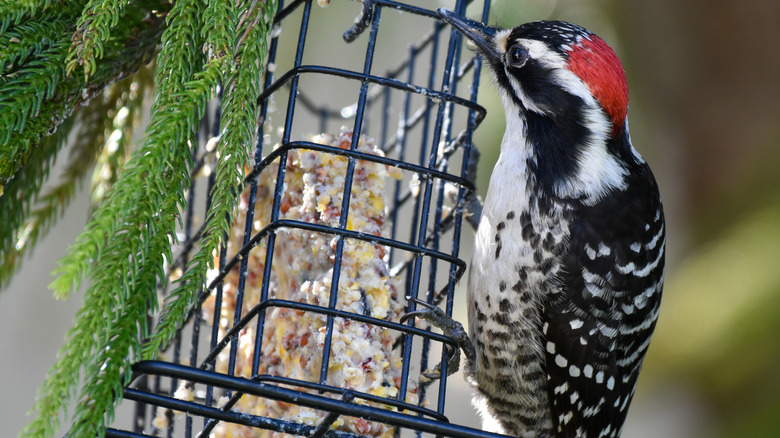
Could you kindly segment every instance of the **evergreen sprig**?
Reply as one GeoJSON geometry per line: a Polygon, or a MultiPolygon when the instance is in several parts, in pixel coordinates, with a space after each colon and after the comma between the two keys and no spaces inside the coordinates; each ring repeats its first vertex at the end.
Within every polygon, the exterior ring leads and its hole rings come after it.
{"type": "MultiPolygon", "coordinates": [[[[37,155],[32,161],[44,160],[38,167],[41,172],[48,173],[51,164],[47,159],[53,160],[65,141],[74,119],[78,131],[70,148],[70,157],[58,183],[44,191],[39,187],[32,188],[33,197],[9,196],[0,198],[0,220],[8,230],[0,242],[0,287],[6,286],[24,257],[50,229],[57,219],[62,215],[98,158],[105,156],[123,156],[127,147],[129,126],[117,126],[117,130],[121,133],[115,141],[106,142],[106,131],[110,131],[116,117],[112,117],[112,112],[120,108],[127,108],[124,120],[141,106],[144,86],[152,81],[143,81],[143,75],[135,75],[108,88],[103,96],[92,100],[89,106],[77,112],[64,129],[59,129],[55,135],[46,138],[46,145],[36,149],[37,155]]],[[[33,184],[40,184],[44,178],[38,175],[20,175],[9,184],[9,195],[25,193],[15,188],[20,184],[23,188],[28,180],[33,184]]],[[[101,172],[110,176],[118,171],[115,166],[101,172]]],[[[24,169],[31,170],[37,166],[27,165],[24,169]]],[[[110,184],[111,180],[102,182],[103,187],[110,184]]],[[[94,180],[103,175],[95,175],[94,180]]]]}
{"type": "Polygon", "coordinates": [[[70,126],[64,126],[58,132],[44,139],[33,152],[28,159],[27,165],[23,167],[6,187],[5,193],[0,199],[0,287],[6,286],[19,266],[23,255],[31,249],[37,242],[39,237],[46,232],[33,226],[28,228],[25,223],[31,212],[33,205],[33,199],[41,190],[43,181],[47,178],[58,153],[65,143],[70,126]]]}
{"type": "Polygon", "coordinates": [[[21,257],[47,231],[73,197],[75,190],[97,160],[102,167],[93,171],[93,195],[99,204],[85,229],[62,260],[52,286],[57,297],[66,298],[87,281],[82,306],[58,356],[38,394],[35,419],[21,432],[25,436],[44,437],[53,436],[75,393],[80,392],[70,428],[71,436],[103,436],[136,359],[152,357],[173,338],[205,285],[205,272],[213,263],[213,254],[232,223],[257,123],[257,108],[270,24],[276,5],[276,0],[178,0],[171,5],[166,0],[22,0],[11,5],[0,4],[0,185],[6,189],[6,196],[0,196],[0,243],[3,249],[20,249],[0,261],[0,285],[6,284],[21,257]],[[165,303],[157,328],[148,327],[149,314],[158,310],[157,286],[166,281],[164,265],[172,260],[171,242],[175,242],[190,183],[196,131],[217,86],[224,87],[223,112],[215,182],[201,242],[182,279],[165,303]],[[154,58],[155,99],[143,144],[124,162],[135,112],[140,109],[139,99],[128,101],[130,83],[137,85],[138,76],[105,89],[119,79],[127,77],[154,58]],[[52,164],[73,125],[79,125],[80,134],[60,183],[42,192],[52,164]],[[73,123],[72,114],[77,107],[80,123],[73,123]],[[81,65],[85,74],[71,74],[81,65]],[[92,97],[104,96],[87,105],[92,97]]]}
{"type": "Polygon", "coordinates": [[[32,148],[57,127],[77,105],[67,105],[69,100],[78,100],[77,96],[66,97],[70,88],[83,88],[83,84],[72,82],[68,87],[61,85],[53,97],[52,93],[56,90],[46,88],[47,80],[39,80],[50,74],[58,83],[64,70],[59,59],[67,54],[70,37],[70,28],[78,13],[72,2],[63,1],[59,8],[49,8],[50,1],[26,0],[25,1],[0,3],[0,195],[8,182],[26,161],[32,152],[32,148]],[[58,123],[43,122],[33,123],[33,129],[23,129],[35,101],[40,112],[32,113],[36,119],[43,113],[54,117],[58,123]],[[60,114],[50,114],[55,107],[60,110],[60,114]],[[39,107],[43,104],[47,106],[46,111],[39,107]],[[43,85],[45,88],[29,88],[43,85]],[[48,91],[49,99],[43,98],[48,91]],[[36,12],[41,13],[32,19],[36,12]],[[29,91],[35,92],[31,97],[29,91]]]}
{"type": "MultiPolygon", "coordinates": [[[[69,120],[73,112],[118,79],[130,74],[146,61],[155,48],[161,31],[161,22],[153,20],[120,26],[110,41],[112,51],[100,65],[90,84],[84,83],[83,79],[62,77],[63,67],[61,62],[67,55],[72,26],[67,24],[67,13],[56,16],[45,14],[35,23],[63,21],[50,29],[60,29],[60,34],[52,36],[50,41],[40,46],[42,50],[18,57],[11,66],[5,64],[0,83],[0,99],[7,105],[1,107],[0,138],[6,138],[5,142],[0,141],[0,286],[6,286],[21,261],[21,255],[31,249],[52,222],[36,222],[30,213],[35,210],[52,220],[59,215],[67,200],[61,196],[40,196],[43,183],[48,177],[50,167],[74,123],[62,123],[69,120]],[[58,73],[57,85],[52,88],[45,76],[53,71],[58,73]],[[45,83],[34,95],[34,86],[27,90],[24,84],[45,83]],[[20,114],[26,114],[24,122],[3,124],[9,120],[18,120],[20,114]],[[50,135],[56,132],[58,141],[52,141],[50,135]],[[29,105],[35,106],[35,111],[30,111],[29,105]]],[[[21,37],[39,41],[38,36],[31,31],[40,27],[24,21],[13,26],[0,36],[0,41],[8,34],[16,35],[5,48],[15,49],[16,45],[29,46],[21,37]]],[[[149,10],[138,9],[133,12],[139,17],[149,14],[149,10]]],[[[0,5],[0,16],[5,16],[7,3],[0,5]]],[[[10,58],[9,51],[0,50],[0,57],[10,58]]],[[[60,186],[60,194],[64,195],[71,188],[60,186]]],[[[76,184],[75,178],[68,184],[76,184]]]]}
{"type": "Polygon", "coordinates": [[[24,157],[30,153],[29,143],[8,141],[13,139],[12,134],[16,132],[24,132],[24,128],[29,116],[39,114],[43,102],[52,100],[56,88],[65,76],[65,70],[61,62],[67,46],[65,41],[61,40],[41,51],[39,55],[19,69],[5,76],[6,79],[2,85],[2,94],[0,94],[0,133],[4,134],[0,139],[0,144],[5,145],[0,156],[0,173],[4,177],[17,170],[24,161],[24,157]]]}
{"type": "Polygon", "coordinates": [[[4,2],[0,8],[0,33],[4,33],[12,26],[22,23],[28,23],[32,20],[40,22],[44,22],[43,17],[48,16],[49,21],[55,17],[66,16],[79,13],[83,6],[86,0],[19,0],[4,2]]]}
{"type": "Polygon", "coordinates": [[[57,42],[58,38],[66,33],[67,25],[63,20],[53,20],[40,22],[30,22],[18,25],[12,29],[0,33],[0,70],[4,76],[13,70],[14,66],[24,62],[32,54],[39,53],[46,48],[57,42]]]}
{"type": "MultiPolygon", "coordinates": [[[[121,395],[122,371],[127,370],[141,339],[146,336],[146,314],[156,308],[156,276],[161,275],[163,258],[170,255],[169,237],[174,236],[178,208],[184,205],[183,191],[190,181],[188,171],[190,156],[188,145],[202,112],[194,105],[175,105],[178,92],[185,92],[184,84],[201,65],[193,63],[203,42],[197,38],[200,6],[198,1],[177,1],[167,18],[169,25],[162,37],[162,48],[157,64],[157,109],[148,129],[145,143],[133,156],[87,227],[62,261],[61,276],[52,284],[56,295],[63,297],[80,284],[81,277],[89,273],[93,262],[101,267],[91,276],[82,307],[55,364],[50,370],[37,398],[35,409],[38,415],[23,431],[24,436],[51,436],[58,427],[60,415],[65,411],[83,369],[84,373],[81,402],[76,408],[73,427],[85,436],[102,435],[115,403],[121,395]],[[190,39],[182,38],[181,30],[185,30],[190,39]],[[128,317],[140,324],[134,326],[128,317]]],[[[205,99],[193,93],[183,96],[205,107],[205,99]]],[[[200,87],[209,94],[210,88],[200,87]]]]}
{"type": "MultiPolygon", "coordinates": [[[[189,310],[207,281],[206,272],[213,267],[214,254],[224,236],[228,234],[244,177],[244,169],[249,160],[248,152],[253,139],[257,115],[256,101],[261,91],[261,70],[267,50],[266,36],[271,23],[265,20],[273,15],[275,5],[271,1],[259,6],[256,1],[237,6],[241,12],[235,34],[228,48],[232,68],[226,80],[220,142],[216,145],[220,159],[217,164],[215,184],[211,192],[211,202],[199,248],[189,263],[176,288],[166,299],[164,308],[155,331],[144,347],[143,358],[152,358],[171,341],[183,323],[189,310]],[[242,7],[246,5],[251,5],[246,10],[242,7]]],[[[221,42],[213,41],[214,47],[219,47],[221,42]]]]}
{"type": "MultiPolygon", "coordinates": [[[[151,110],[153,117],[146,132],[147,136],[143,147],[137,151],[129,161],[123,174],[85,229],[69,249],[69,253],[60,262],[60,266],[55,272],[59,277],[50,285],[58,298],[66,298],[73,291],[78,290],[84,277],[88,276],[98,255],[128,216],[132,219],[138,212],[132,210],[141,196],[153,196],[154,177],[162,174],[169,161],[169,155],[182,152],[193,135],[211,92],[212,84],[191,83],[189,91],[185,84],[193,78],[194,71],[202,65],[199,48],[204,44],[199,34],[201,5],[199,0],[180,0],[175,3],[167,18],[168,26],[163,35],[161,51],[157,59],[156,88],[156,99],[151,110]]],[[[185,190],[179,186],[175,192],[185,190]]]]}
{"type": "Polygon", "coordinates": [[[77,27],[73,35],[71,49],[67,61],[67,70],[70,75],[79,66],[83,66],[85,79],[96,70],[97,60],[103,57],[104,44],[110,37],[111,29],[117,25],[120,19],[124,14],[124,8],[129,4],[129,0],[89,0],[78,20],[77,27]]]}

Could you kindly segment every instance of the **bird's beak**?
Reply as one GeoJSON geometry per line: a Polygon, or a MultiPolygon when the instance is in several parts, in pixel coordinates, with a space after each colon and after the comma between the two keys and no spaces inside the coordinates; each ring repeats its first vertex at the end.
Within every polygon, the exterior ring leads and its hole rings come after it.
{"type": "Polygon", "coordinates": [[[480,51],[487,60],[492,63],[501,61],[502,56],[495,47],[495,37],[497,29],[487,26],[479,22],[460,16],[449,10],[444,8],[439,8],[437,11],[444,21],[450,24],[457,30],[476,44],[480,51]]]}

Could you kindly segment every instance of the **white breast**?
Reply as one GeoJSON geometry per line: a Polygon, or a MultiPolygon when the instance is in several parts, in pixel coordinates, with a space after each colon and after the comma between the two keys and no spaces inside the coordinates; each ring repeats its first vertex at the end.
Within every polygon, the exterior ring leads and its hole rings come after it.
{"type": "Polygon", "coordinates": [[[472,367],[479,391],[488,397],[481,409],[487,423],[492,418],[498,420],[508,428],[504,432],[522,435],[520,431],[550,426],[549,409],[544,396],[546,381],[543,371],[545,358],[543,346],[535,334],[541,331],[540,307],[542,298],[551,292],[549,277],[558,271],[557,257],[553,252],[541,249],[540,240],[548,237],[558,248],[565,240],[566,226],[560,219],[561,208],[555,206],[552,212],[539,213],[535,198],[535,187],[529,177],[528,163],[532,155],[523,127],[510,125],[523,123],[517,116],[507,119],[508,125],[502,144],[500,156],[492,174],[475,240],[475,248],[470,267],[468,289],[469,331],[479,353],[472,367]],[[521,424],[517,418],[508,418],[498,415],[496,410],[503,402],[522,409],[522,418],[536,418],[536,425],[521,424]],[[545,273],[540,269],[541,261],[548,264],[545,273]],[[525,223],[527,240],[522,236],[525,223]],[[505,364],[510,364],[512,370],[507,370],[505,364]]]}
{"type": "MultiPolygon", "coordinates": [[[[475,318],[473,306],[474,301],[484,302],[486,294],[498,293],[501,282],[516,275],[511,272],[516,264],[504,261],[531,262],[529,248],[523,248],[520,241],[511,237],[520,235],[519,217],[522,212],[528,210],[528,172],[527,163],[531,155],[531,148],[528,144],[522,119],[517,116],[519,108],[511,118],[509,114],[513,111],[507,111],[505,134],[502,141],[500,155],[491,174],[488,190],[484,202],[482,214],[475,238],[474,250],[470,267],[468,293],[470,332],[475,333],[475,318]],[[500,232],[502,236],[500,254],[496,258],[496,251],[499,243],[496,239],[496,232],[498,225],[503,222],[505,229],[500,232]],[[511,211],[514,220],[506,220],[511,211]]],[[[510,102],[504,101],[505,106],[515,107],[510,102]]]]}

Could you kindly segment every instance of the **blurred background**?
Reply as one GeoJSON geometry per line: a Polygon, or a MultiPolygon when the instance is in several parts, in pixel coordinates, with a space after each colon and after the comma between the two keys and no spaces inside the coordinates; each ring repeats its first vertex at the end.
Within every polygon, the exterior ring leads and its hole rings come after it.
{"type": "MultiPolygon", "coordinates": [[[[630,91],[630,124],[633,143],[653,168],[664,198],[668,231],[666,281],[661,315],[622,437],[780,437],[780,147],[780,3],[770,0],[726,1],[508,0],[493,0],[490,23],[510,28],[525,21],[554,18],[575,22],[602,36],[617,52],[627,69],[630,91]]],[[[47,288],[51,272],[86,221],[88,194],[84,192],[71,206],[60,223],[29,258],[8,289],[0,293],[0,423],[5,434],[15,435],[28,420],[25,416],[81,301],[56,302],[47,288]]],[[[484,79],[479,102],[488,109],[488,116],[473,141],[481,152],[478,187],[484,192],[503,132],[504,117],[495,89],[484,79]]],[[[466,401],[470,390],[458,375],[449,380],[448,416],[456,423],[479,426],[478,418],[466,401]]],[[[333,0],[331,7],[347,7],[352,17],[358,6],[345,0],[333,0]]],[[[473,234],[466,228],[462,239],[469,244],[473,234]]],[[[465,310],[458,308],[456,317],[465,321],[465,310]]],[[[471,247],[466,245],[462,256],[467,258],[471,247]]],[[[442,6],[451,6],[451,1],[437,1],[442,6]]]]}

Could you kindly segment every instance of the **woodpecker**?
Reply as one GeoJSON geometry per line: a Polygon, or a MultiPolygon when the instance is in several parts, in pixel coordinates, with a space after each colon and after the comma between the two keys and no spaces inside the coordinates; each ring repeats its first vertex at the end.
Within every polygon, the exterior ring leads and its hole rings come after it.
{"type": "Polygon", "coordinates": [[[580,26],[560,21],[535,21],[510,29],[492,28],[440,8],[441,17],[474,43],[494,78],[505,109],[506,129],[484,202],[469,270],[468,293],[467,378],[477,387],[476,401],[487,430],[523,437],[619,437],[636,384],[658,315],[664,277],[665,225],[659,191],[648,164],[632,146],[627,118],[628,92],[624,70],[614,51],[599,37],[580,26]]]}

